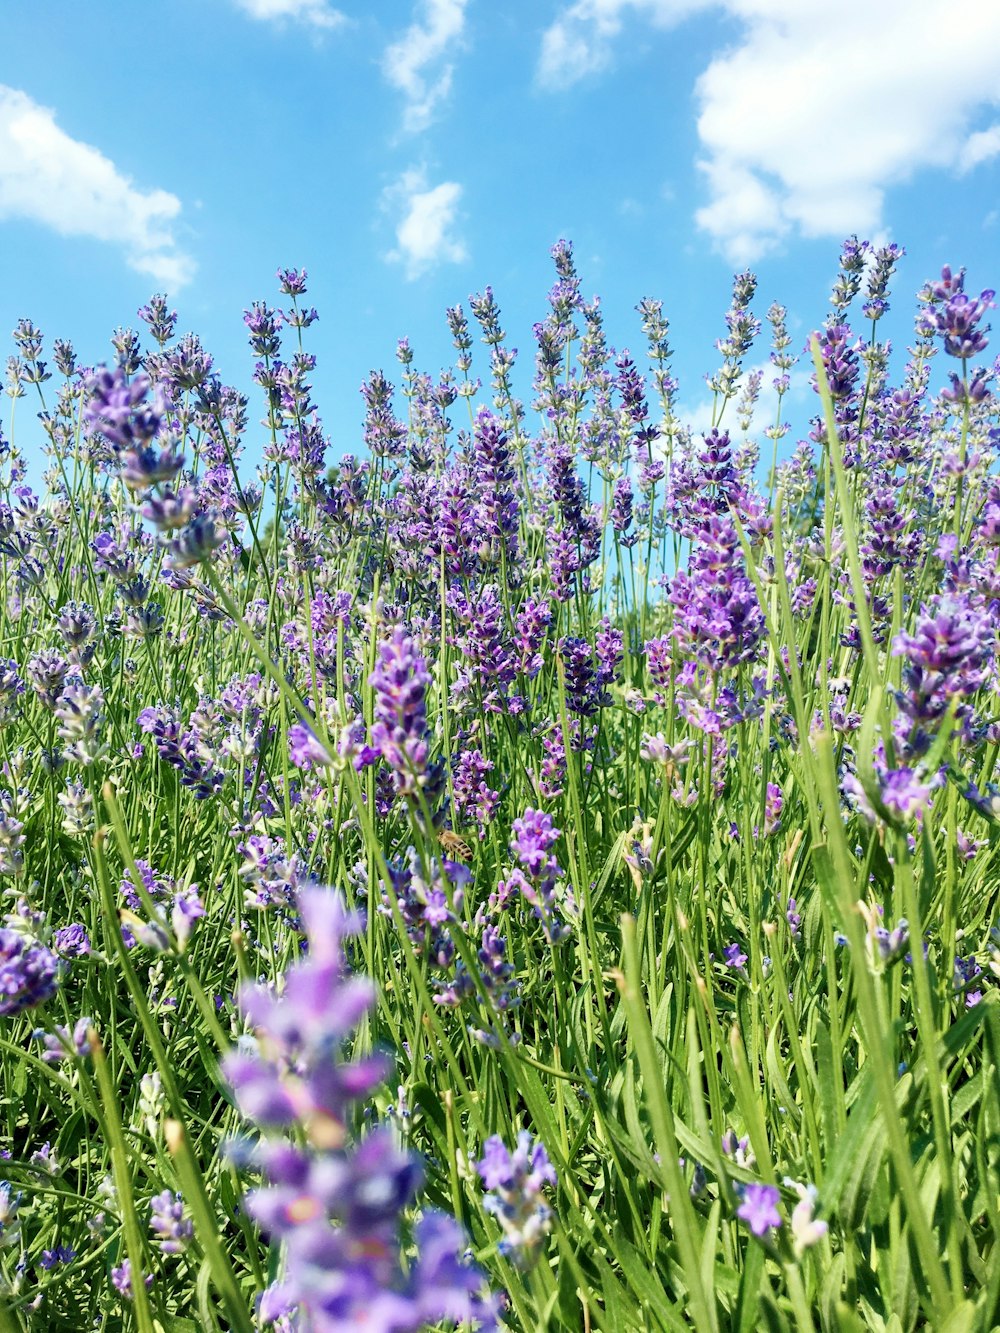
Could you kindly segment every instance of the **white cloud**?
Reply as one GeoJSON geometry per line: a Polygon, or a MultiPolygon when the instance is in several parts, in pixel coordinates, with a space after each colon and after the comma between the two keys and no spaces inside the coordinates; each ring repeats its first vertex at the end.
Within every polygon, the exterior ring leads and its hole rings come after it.
{"type": "Polygon", "coordinates": [[[329,30],[343,25],[347,20],[343,13],[331,7],[327,0],[236,0],[237,6],[252,18],[264,21],[289,20],[317,28],[329,30]]]}
{"type": "Polygon", "coordinates": [[[538,82],[547,89],[564,89],[590,75],[598,73],[609,66],[612,60],[614,40],[620,33],[625,15],[630,11],[661,27],[672,27],[690,14],[709,5],[712,0],[576,0],[565,8],[544,33],[537,71],[538,82]]]}
{"type": "Polygon", "coordinates": [[[22,218],[40,223],[64,236],[84,236],[122,246],[129,266],[174,292],[193,278],[195,262],[180,249],[172,226],[181,211],[181,200],[163,189],[141,190],[96,148],[71,138],[57,126],[53,111],[37,104],[23,92],[0,84],[0,218],[22,218]]]}
{"type": "Polygon", "coordinates": [[[726,253],[733,263],[741,267],[754,261],[762,252],[761,236],[767,235],[773,245],[787,232],[789,225],[782,215],[781,202],[776,190],[736,159],[719,158],[698,163],[708,182],[713,202],[697,211],[696,216],[699,225],[713,235],[726,237],[726,253]]]}
{"type": "Polygon", "coordinates": [[[840,237],[853,231],[868,234],[883,225],[883,198],[888,187],[909,180],[921,168],[953,169],[958,162],[970,121],[982,105],[996,100],[1000,76],[1000,6],[971,6],[959,32],[948,0],[881,0],[840,0],[836,10],[785,0],[727,0],[725,7],[746,25],[739,45],[714,59],[697,82],[698,128],[710,201],[695,217],[720,250],[736,262],[750,262],[773,247],[791,230],[810,237],[840,237]],[[832,54],[843,33],[853,33],[849,59],[832,54]],[[751,181],[759,188],[759,213],[746,203],[751,181]]]}
{"type": "Polygon", "coordinates": [[[840,0],[835,8],[789,0],[575,0],[544,35],[538,77],[550,87],[565,86],[609,63],[626,15],[667,26],[710,4],[740,25],[736,40],[714,57],[696,82],[697,125],[702,151],[698,162],[709,196],[694,217],[719,250],[737,265],[754,261],[792,235],[841,238],[852,231],[870,235],[882,226],[885,191],[927,168],[965,172],[1000,153],[1000,125],[971,134],[969,129],[984,107],[1000,104],[1000,5],[971,5],[956,25],[952,0],[840,0]]]}
{"type": "Polygon", "coordinates": [[[959,170],[964,173],[1000,154],[1000,124],[996,124],[988,129],[971,134],[962,147],[959,157],[959,170]]]}
{"type": "Polygon", "coordinates": [[[413,22],[402,37],[384,51],[382,66],[384,76],[407,97],[402,128],[411,133],[422,131],[429,124],[438,106],[450,91],[454,67],[452,62],[443,58],[460,43],[464,28],[466,0],[422,0],[423,20],[413,22]]]}
{"type": "Polygon", "coordinates": [[[425,172],[412,168],[384,192],[383,201],[385,206],[397,210],[400,216],[396,228],[397,247],[385,256],[389,261],[403,263],[407,279],[413,280],[444,262],[460,263],[467,258],[467,250],[463,241],[452,232],[463,188],[451,180],[428,188],[425,172]]]}

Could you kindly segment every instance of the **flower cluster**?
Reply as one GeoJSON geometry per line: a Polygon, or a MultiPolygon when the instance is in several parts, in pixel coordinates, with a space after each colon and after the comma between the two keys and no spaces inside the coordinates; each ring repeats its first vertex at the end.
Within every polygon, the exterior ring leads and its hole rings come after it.
{"type": "Polygon", "coordinates": [[[392,772],[396,789],[403,794],[413,794],[423,785],[429,752],[426,715],[426,689],[431,680],[425,663],[412,638],[398,627],[388,640],[380,646],[378,662],[369,680],[375,694],[375,721],[372,728],[372,743],[392,772]]]}
{"type": "Polygon", "coordinates": [[[514,1151],[510,1151],[499,1136],[493,1136],[484,1144],[483,1157],[476,1166],[484,1186],[490,1193],[485,1202],[486,1209],[497,1219],[501,1229],[500,1249],[522,1267],[527,1267],[538,1259],[541,1245],[552,1224],[552,1211],[545,1199],[544,1187],[556,1185],[556,1174],[543,1145],[535,1142],[529,1131],[520,1131],[514,1151]]]}
{"type": "Polygon", "coordinates": [[[519,863],[497,887],[496,893],[490,899],[491,906],[505,908],[515,893],[519,892],[522,899],[531,906],[533,914],[540,922],[546,941],[550,944],[558,943],[569,935],[571,928],[563,915],[564,910],[574,914],[575,906],[571,894],[562,887],[560,900],[560,878],[563,871],[550,851],[560,835],[549,814],[528,807],[521,818],[513,820],[510,849],[519,863]]]}
{"type": "Polygon", "coordinates": [[[263,985],[244,987],[239,1004],[256,1035],[225,1059],[224,1068],[241,1112],[263,1132],[259,1141],[244,1153],[263,1173],[267,1183],[249,1194],[246,1206],[267,1235],[282,1246],[282,1274],[261,1300],[260,1318],[273,1321],[296,1312],[317,1333],[362,1326],[414,1331],[436,1321],[477,1321],[481,1329],[495,1326],[492,1300],[481,1295],[482,1275],[456,1257],[465,1246],[459,1226],[446,1216],[425,1211],[413,1231],[418,1255],[403,1266],[403,1215],[413,1202],[422,1174],[420,1164],[397,1146],[391,1129],[375,1128],[356,1144],[350,1138],[352,1107],[372,1093],[388,1074],[388,1061],[377,1053],[346,1060],[342,1053],[350,1034],[375,1001],[371,981],[348,975],[344,944],[362,925],[334,892],[314,888],[301,895],[300,908],[308,941],[308,954],[286,972],[282,992],[263,985]],[[286,1134],[297,1125],[302,1135],[295,1141],[286,1134]]]}
{"type": "Polygon", "coordinates": [[[60,965],[58,957],[42,944],[14,930],[0,928],[0,1016],[10,1016],[40,1004],[55,994],[60,976],[60,965]]]}

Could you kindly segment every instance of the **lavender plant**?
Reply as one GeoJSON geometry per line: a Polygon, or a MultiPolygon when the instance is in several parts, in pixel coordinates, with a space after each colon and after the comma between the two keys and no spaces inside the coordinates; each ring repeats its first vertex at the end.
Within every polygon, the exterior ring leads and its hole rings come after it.
{"type": "Polygon", "coordinates": [[[456,365],[427,375],[406,338],[397,345],[398,381],[377,369],[362,384],[357,451],[334,459],[315,397],[306,271],[280,269],[277,300],[245,311],[253,397],[222,382],[210,354],[156,295],[95,367],[24,319],[15,330],[0,445],[0,1079],[0,1329],[338,1329],[989,1330],[1000,1324],[1000,925],[998,915],[1000,490],[997,363],[986,360],[992,296],[949,267],[921,289],[905,362],[885,339],[901,248],[848,239],[827,314],[799,350],[777,302],[758,318],[754,275],[737,275],[711,375],[712,427],[697,438],[678,415],[669,327],[658,299],[636,306],[649,361],[608,345],[600,302],[586,299],[569,243],[560,242],[530,366],[509,345],[492,289],[446,311],[456,365]],[[761,426],[762,372],[746,369],[767,327],[775,412],[761,426]],[[811,421],[786,415],[798,363],[814,377],[811,421]]]}

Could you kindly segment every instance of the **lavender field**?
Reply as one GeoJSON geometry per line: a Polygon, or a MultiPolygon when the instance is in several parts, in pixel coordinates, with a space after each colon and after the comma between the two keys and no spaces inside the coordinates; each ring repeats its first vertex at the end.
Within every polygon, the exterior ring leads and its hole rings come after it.
{"type": "Polygon", "coordinates": [[[809,340],[740,273],[711,363],[712,428],[692,432],[679,410],[665,305],[639,301],[633,355],[607,346],[599,303],[585,300],[570,244],[557,244],[545,318],[509,339],[491,289],[446,312],[455,367],[425,374],[405,338],[362,386],[364,422],[351,455],[337,456],[314,400],[307,274],[281,269],[271,298],[246,310],[248,394],[222,383],[202,342],[155,296],[95,367],[24,319],[15,328],[0,446],[0,888],[0,1333],[18,1330],[520,1330],[935,1330],[962,1333],[1000,1328],[1000,929],[997,922],[1000,807],[1000,415],[987,336],[993,294],[947,266],[908,303],[888,290],[902,251],[848,240],[827,312],[800,312],[809,340]],[[794,426],[783,409],[794,367],[814,376],[808,419],[794,426]],[[749,425],[762,390],[778,407],[766,430],[749,425]]]}

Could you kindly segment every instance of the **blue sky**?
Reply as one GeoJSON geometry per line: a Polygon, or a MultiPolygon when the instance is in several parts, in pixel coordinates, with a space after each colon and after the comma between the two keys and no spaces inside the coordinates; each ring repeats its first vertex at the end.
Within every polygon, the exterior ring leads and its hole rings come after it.
{"type": "Polygon", "coordinates": [[[544,316],[553,242],[572,239],[585,295],[601,294],[611,344],[644,350],[635,304],[644,295],[661,298],[671,326],[682,403],[698,423],[734,271],[749,264],[761,277],[755,307],[761,317],[773,299],[788,306],[796,351],[823,317],[842,238],[849,233],[905,245],[889,331],[900,346],[909,339],[914,290],[946,262],[969,267],[969,287],[1000,286],[1000,6],[973,3],[956,22],[948,0],[842,0],[834,7],[784,0],[383,0],[92,0],[86,6],[38,0],[6,9],[0,61],[0,331],[28,315],[51,337],[69,337],[87,364],[108,356],[108,336],[156,291],[167,290],[184,329],[199,332],[226,380],[252,390],[241,312],[256,298],[277,301],[276,267],[307,267],[320,321],[307,334],[317,356],[316,393],[335,456],[359,448],[362,377],[377,366],[394,375],[396,338],[409,336],[418,367],[435,373],[454,360],[443,310],[492,284],[511,340],[530,369],[532,323],[544,316]]]}

